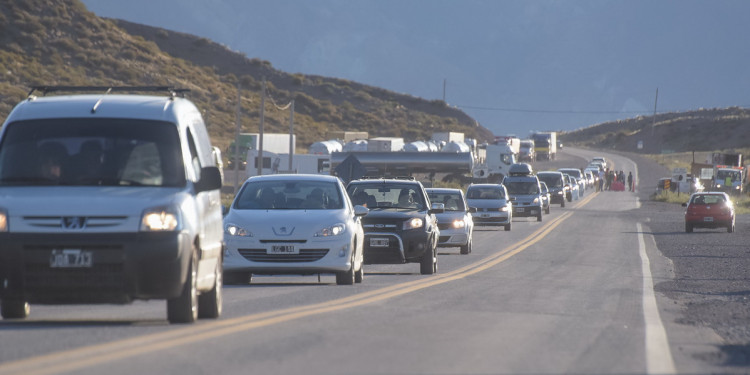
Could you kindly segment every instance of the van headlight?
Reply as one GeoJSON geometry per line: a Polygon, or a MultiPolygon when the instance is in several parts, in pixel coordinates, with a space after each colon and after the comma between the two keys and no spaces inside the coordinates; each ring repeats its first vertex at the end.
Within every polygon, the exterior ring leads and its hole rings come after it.
{"type": "Polygon", "coordinates": [[[457,219],[453,221],[452,226],[453,228],[457,229],[464,228],[466,225],[464,219],[457,219]]]}
{"type": "Polygon", "coordinates": [[[8,220],[7,216],[8,216],[6,211],[2,209],[0,209],[0,232],[7,232],[8,230],[8,220]]]}
{"type": "Polygon", "coordinates": [[[253,237],[253,233],[242,227],[234,224],[228,223],[224,225],[224,233],[231,236],[248,237],[253,237]]]}
{"type": "Polygon", "coordinates": [[[345,231],[346,227],[344,223],[338,223],[331,226],[322,229],[314,234],[315,237],[329,237],[341,235],[345,231]]]}
{"type": "Polygon", "coordinates": [[[408,220],[403,223],[403,230],[415,229],[420,228],[424,225],[424,223],[423,219],[419,218],[413,218],[409,220],[408,220]]]}
{"type": "Polygon", "coordinates": [[[173,231],[181,229],[180,216],[174,208],[168,207],[159,207],[145,210],[142,215],[140,230],[146,232],[156,232],[173,231]]]}

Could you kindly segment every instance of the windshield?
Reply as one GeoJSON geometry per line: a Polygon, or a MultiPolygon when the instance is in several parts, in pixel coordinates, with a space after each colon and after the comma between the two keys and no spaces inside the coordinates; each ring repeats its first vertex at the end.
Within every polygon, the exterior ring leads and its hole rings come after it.
{"type": "Polygon", "coordinates": [[[500,187],[483,187],[471,186],[467,191],[467,199],[490,199],[494,200],[501,199],[505,199],[505,191],[500,187]]]}
{"type": "Polygon", "coordinates": [[[349,186],[347,191],[352,199],[353,204],[366,206],[371,209],[376,208],[381,209],[392,208],[422,210],[426,209],[427,205],[417,185],[411,184],[394,184],[374,183],[372,184],[354,184],[349,186]]]}
{"type": "Polygon", "coordinates": [[[25,186],[58,185],[86,186],[185,186],[185,178],[179,138],[175,125],[167,122],[125,119],[50,119],[10,123],[0,146],[0,185],[25,186]]]}
{"type": "Polygon", "coordinates": [[[539,194],[539,187],[537,183],[533,181],[527,181],[529,182],[521,181],[516,181],[512,182],[508,182],[504,183],[509,195],[526,195],[539,194]]]}
{"type": "Polygon", "coordinates": [[[443,203],[445,207],[445,211],[465,211],[465,206],[464,206],[462,197],[460,193],[446,193],[428,192],[431,203],[443,203]]]}
{"type": "Polygon", "coordinates": [[[551,175],[539,173],[537,176],[539,180],[545,182],[549,188],[562,188],[563,186],[563,180],[560,175],[551,175]]]}
{"type": "Polygon", "coordinates": [[[235,200],[234,209],[254,209],[267,210],[271,209],[290,210],[304,209],[311,210],[342,209],[344,205],[339,189],[338,184],[326,181],[284,180],[273,180],[269,181],[250,181],[245,184],[235,200]]]}

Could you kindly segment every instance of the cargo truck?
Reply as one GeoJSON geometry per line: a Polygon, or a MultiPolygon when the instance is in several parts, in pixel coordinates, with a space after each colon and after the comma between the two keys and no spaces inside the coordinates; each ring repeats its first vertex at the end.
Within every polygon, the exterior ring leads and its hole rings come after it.
{"type": "MultiPolygon", "coordinates": [[[[258,150],[260,146],[259,137],[258,133],[241,133],[238,138],[238,143],[239,147],[235,150],[235,142],[232,142],[227,149],[226,155],[228,159],[228,168],[234,168],[233,160],[237,159],[241,160],[239,167],[240,170],[244,170],[246,166],[246,155],[249,150],[258,150]]],[[[263,150],[274,153],[289,153],[290,145],[289,138],[289,134],[285,133],[265,133],[263,137],[263,150]]],[[[292,150],[296,149],[296,136],[292,135],[292,150]]]]}
{"type": "Polygon", "coordinates": [[[557,141],[556,132],[537,132],[531,134],[531,138],[534,142],[534,146],[536,155],[536,160],[554,160],[556,155],[557,147],[557,141]]]}

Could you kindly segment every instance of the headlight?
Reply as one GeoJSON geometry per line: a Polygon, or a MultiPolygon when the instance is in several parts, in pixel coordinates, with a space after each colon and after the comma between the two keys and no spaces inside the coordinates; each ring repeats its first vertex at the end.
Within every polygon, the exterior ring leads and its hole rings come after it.
{"type": "Polygon", "coordinates": [[[4,210],[0,210],[0,232],[7,232],[8,230],[8,225],[7,214],[4,210]]]}
{"type": "Polygon", "coordinates": [[[717,183],[716,188],[720,188],[721,186],[722,185],[718,184],[717,183]]]}
{"type": "Polygon", "coordinates": [[[150,209],[144,211],[142,217],[140,230],[149,232],[160,231],[173,231],[181,228],[179,215],[175,209],[167,207],[162,207],[158,208],[150,209]]]}
{"type": "Polygon", "coordinates": [[[253,234],[249,231],[241,227],[234,224],[228,223],[224,225],[224,233],[229,235],[232,236],[249,237],[253,237],[253,234]]]}
{"type": "Polygon", "coordinates": [[[740,188],[740,186],[734,186],[736,187],[734,188],[739,190],[740,188]]]}
{"type": "Polygon", "coordinates": [[[503,212],[507,212],[509,210],[507,206],[503,206],[499,208],[498,211],[503,212]]]}
{"type": "Polygon", "coordinates": [[[324,228],[313,235],[316,237],[326,237],[337,236],[341,234],[345,231],[346,227],[344,223],[340,223],[324,228]]]}
{"type": "Polygon", "coordinates": [[[456,229],[464,228],[466,224],[464,220],[462,219],[456,219],[458,220],[454,220],[452,224],[452,227],[456,229]]]}
{"type": "Polygon", "coordinates": [[[539,198],[534,198],[533,203],[535,204],[539,203],[539,198]]]}
{"type": "Polygon", "coordinates": [[[404,230],[421,228],[422,227],[424,223],[423,219],[419,218],[413,218],[403,223],[403,228],[404,230]]]}

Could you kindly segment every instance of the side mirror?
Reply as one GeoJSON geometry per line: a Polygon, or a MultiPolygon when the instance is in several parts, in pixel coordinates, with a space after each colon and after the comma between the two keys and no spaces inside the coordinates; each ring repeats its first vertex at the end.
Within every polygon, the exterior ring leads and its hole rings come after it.
{"type": "Polygon", "coordinates": [[[477,208],[475,207],[469,207],[469,212],[471,213],[475,213],[477,212],[477,208]]]}
{"type": "Polygon", "coordinates": [[[221,189],[222,185],[221,173],[218,167],[213,166],[211,167],[205,167],[201,169],[201,177],[199,181],[194,184],[196,193],[198,193],[213,190],[221,189]]]}
{"type": "Polygon", "coordinates": [[[359,205],[355,205],[354,208],[354,215],[358,217],[362,217],[367,215],[369,213],[369,209],[366,207],[359,205]]]}
{"type": "Polygon", "coordinates": [[[445,207],[443,203],[432,203],[432,206],[430,210],[429,211],[430,214],[436,214],[443,213],[445,210],[444,206],[445,207]]]}

